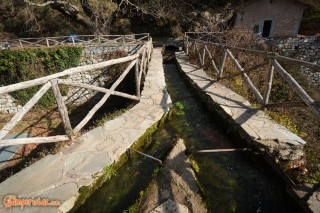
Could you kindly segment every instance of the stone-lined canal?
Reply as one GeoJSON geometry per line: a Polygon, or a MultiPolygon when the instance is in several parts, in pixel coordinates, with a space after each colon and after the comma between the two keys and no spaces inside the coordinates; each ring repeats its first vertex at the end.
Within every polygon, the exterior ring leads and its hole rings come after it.
{"type": "MultiPolygon", "coordinates": [[[[301,212],[300,208],[293,202],[285,192],[284,186],[271,171],[265,168],[259,157],[249,153],[239,152],[220,152],[216,153],[196,153],[189,156],[196,174],[198,182],[202,192],[204,201],[209,212],[301,212]]],[[[165,64],[164,66],[168,90],[174,105],[174,113],[171,119],[152,135],[152,144],[144,149],[144,153],[163,159],[173,146],[176,138],[182,138],[188,150],[198,150],[235,148],[237,140],[227,134],[225,130],[220,127],[218,119],[213,119],[210,114],[194,96],[192,92],[184,83],[174,64],[165,64]]],[[[139,212],[137,205],[133,206],[141,194],[148,186],[159,167],[159,163],[143,156],[132,154],[131,160],[127,162],[116,172],[117,176],[104,183],[76,212],[122,212],[128,210],[132,212],[139,212]]]]}

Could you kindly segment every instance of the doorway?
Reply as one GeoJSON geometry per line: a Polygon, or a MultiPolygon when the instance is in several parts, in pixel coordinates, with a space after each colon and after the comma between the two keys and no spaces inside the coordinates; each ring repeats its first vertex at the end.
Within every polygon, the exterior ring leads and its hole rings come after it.
{"type": "Polygon", "coordinates": [[[263,26],[262,37],[269,37],[270,35],[272,23],[272,20],[265,20],[263,26]]]}

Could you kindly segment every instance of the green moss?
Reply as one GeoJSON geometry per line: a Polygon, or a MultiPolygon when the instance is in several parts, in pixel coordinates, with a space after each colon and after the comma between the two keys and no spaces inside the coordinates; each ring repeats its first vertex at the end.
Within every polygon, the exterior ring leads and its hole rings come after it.
{"type": "MultiPolygon", "coordinates": [[[[102,172],[102,174],[98,174],[93,178],[95,179],[93,183],[89,186],[81,187],[79,191],[79,195],[76,201],[74,206],[70,212],[74,212],[85,202],[88,197],[106,181],[110,179],[110,176],[116,175],[116,171],[127,161],[127,157],[126,153],[123,153],[116,162],[111,165],[106,165],[105,169],[102,172]]],[[[149,128],[146,131],[131,147],[131,148],[136,149],[143,149],[151,144],[152,140],[152,134],[166,122],[171,116],[171,111],[170,111],[164,115],[161,119],[149,128]]],[[[135,212],[135,209],[137,209],[135,205],[134,205],[127,211],[130,212],[135,212]]]]}
{"type": "Polygon", "coordinates": [[[200,171],[199,165],[197,163],[193,158],[191,158],[189,159],[193,169],[196,173],[199,173],[200,171]]]}

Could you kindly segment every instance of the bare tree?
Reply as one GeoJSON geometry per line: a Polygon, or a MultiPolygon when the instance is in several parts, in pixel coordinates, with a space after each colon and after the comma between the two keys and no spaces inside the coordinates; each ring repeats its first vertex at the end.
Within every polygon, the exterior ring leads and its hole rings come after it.
{"type": "Polygon", "coordinates": [[[106,0],[102,1],[96,0],[76,0],[78,1],[72,0],[67,1],[59,0],[47,1],[27,0],[23,0],[28,6],[33,7],[45,7],[49,6],[71,20],[81,25],[89,31],[98,34],[108,33],[110,28],[110,24],[118,7],[116,3],[112,2],[112,0],[106,0]]]}

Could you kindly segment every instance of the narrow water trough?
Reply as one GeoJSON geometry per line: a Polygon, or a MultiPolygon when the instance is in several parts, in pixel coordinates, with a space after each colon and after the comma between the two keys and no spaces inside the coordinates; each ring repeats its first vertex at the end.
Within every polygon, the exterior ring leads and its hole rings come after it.
{"type": "MultiPolygon", "coordinates": [[[[165,62],[164,67],[167,87],[174,105],[172,118],[162,125],[142,147],[141,151],[164,161],[167,155],[174,145],[178,138],[184,141],[187,151],[188,158],[196,175],[198,185],[201,190],[202,198],[206,205],[208,212],[303,212],[285,192],[285,185],[266,165],[259,155],[243,151],[197,153],[193,151],[202,150],[210,150],[241,149],[246,148],[241,146],[240,139],[228,134],[226,130],[220,126],[221,120],[210,116],[210,112],[204,107],[196,97],[193,90],[188,89],[172,60],[172,51],[167,51],[164,55],[165,62]]],[[[76,212],[144,212],[144,209],[138,206],[146,199],[148,189],[152,188],[152,184],[158,184],[153,179],[162,169],[159,162],[132,152],[130,159],[114,172],[114,177],[104,183],[76,212]]],[[[191,205],[186,202],[181,204],[186,206],[191,205]]]]}

